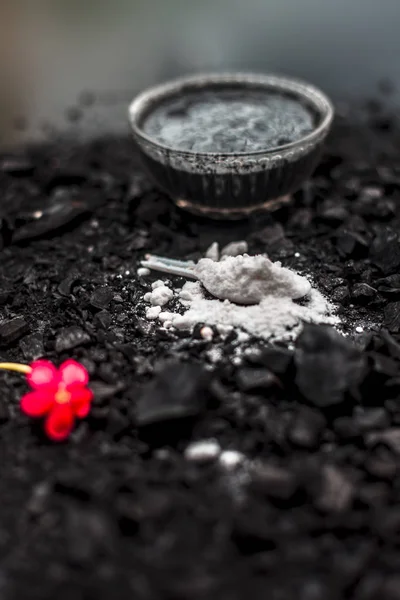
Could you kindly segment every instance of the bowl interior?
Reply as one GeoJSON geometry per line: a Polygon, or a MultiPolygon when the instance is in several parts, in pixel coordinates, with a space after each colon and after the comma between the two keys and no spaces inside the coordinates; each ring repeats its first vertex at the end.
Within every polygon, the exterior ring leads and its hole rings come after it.
{"type": "MultiPolygon", "coordinates": [[[[183,79],[157,87],[143,93],[134,100],[130,109],[131,124],[135,135],[150,143],[156,143],[158,147],[169,151],[178,152],[182,151],[179,147],[167,145],[160,142],[146,132],[144,127],[147,120],[155,110],[168,106],[173,102],[185,98],[192,99],[201,97],[201,94],[210,93],[219,94],[227,96],[230,92],[242,95],[261,94],[267,97],[277,96],[293,100],[305,108],[312,117],[313,127],[311,132],[294,141],[280,145],[268,146],[260,150],[241,152],[222,152],[224,155],[257,154],[268,152],[274,152],[295,146],[306,141],[312,141],[313,136],[318,137],[323,131],[328,129],[333,115],[333,109],[328,99],[316,88],[305,83],[294,80],[272,76],[256,76],[246,75],[242,77],[238,76],[206,76],[183,79]]],[[[199,152],[207,155],[222,154],[219,152],[199,152]]],[[[198,152],[184,149],[184,153],[200,154],[198,152]]]]}

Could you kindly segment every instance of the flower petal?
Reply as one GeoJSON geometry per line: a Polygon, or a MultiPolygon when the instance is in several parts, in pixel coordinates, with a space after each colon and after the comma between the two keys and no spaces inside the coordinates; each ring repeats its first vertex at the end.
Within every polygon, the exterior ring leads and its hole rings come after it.
{"type": "Polygon", "coordinates": [[[74,416],[70,405],[66,404],[61,405],[55,405],[53,409],[50,413],[45,422],[45,430],[50,439],[56,441],[60,441],[66,439],[72,430],[74,423],[74,416]]]}
{"type": "Polygon", "coordinates": [[[22,412],[32,417],[38,417],[43,416],[48,413],[51,409],[53,405],[54,400],[54,396],[50,391],[50,393],[45,389],[33,392],[25,394],[21,399],[20,404],[22,412]]]}
{"type": "Polygon", "coordinates": [[[58,373],[56,368],[50,361],[44,360],[39,360],[32,363],[31,366],[32,371],[27,375],[27,380],[31,387],[35,389],[39,389],[45,386],[56,386],[58,381],[58,373]]]}
{"type": "Polygon", "coordinates": [[[74,386],[68,390],[71,395],[71,404],[74,414],[79,417],[82,418],[86,417],[89,412],[91,405],[91,401],[93,397],[93,392],[89,388],[81,386],[74,386]]]}
{"type": "Polygon", "coordinates": [[[59,373],[61,380],[67,387],[75,384],[86,385],[89,380],[89,376],[87,370],[79,363],[73,359],[69,359],[60,366],[59,373]]]}

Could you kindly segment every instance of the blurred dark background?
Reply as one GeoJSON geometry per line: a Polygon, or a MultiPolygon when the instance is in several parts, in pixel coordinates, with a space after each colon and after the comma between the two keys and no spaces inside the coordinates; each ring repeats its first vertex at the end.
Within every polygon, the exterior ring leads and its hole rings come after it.
{"type": "MultiPolygon", "coordinates": [[[[356,101],[375,96],[379,82],[400,84],[400,0],[61,0],[60,0],[0,0],[0,131],[3,141],[35,139],[47,135],[55,130],[90,135],[127,129],[126,108],[133,94],[151,84],[184,73],[203,70],[237,69],[276,72],[304,78],[320,86],[337,101],[356,101]]],[[[394,93],[393,101],[398,103],[398,96],[394,93]]]]}

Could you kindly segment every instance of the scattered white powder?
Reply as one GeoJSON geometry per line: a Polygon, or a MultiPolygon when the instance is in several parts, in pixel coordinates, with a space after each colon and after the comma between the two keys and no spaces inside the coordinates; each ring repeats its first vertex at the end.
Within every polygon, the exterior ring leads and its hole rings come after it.
{"type": "Polygon", "coordinates": [[[182,315],[177,314],[172,318],[172,323],[175,328],[182,330],[190,330],[199,322],[215,325],[220,329],[228,331],[234,328],[242,329],[252,335],[272,341],[295,339],[302,329],[302,322],[337,324],[340,320],[333,314],[333,307],[323,296],[319,291],[312,289],[306,301],[299,303],[295,302],[289,297],[266,296],[259,304],[247,306],[235,304],[227,300],[205,299],[200,282],[187,282],[184,287],[184,291],[189,291],[192,300],[188,301],[181,299],[181,303],[189,309],[182,315]]]}
{"type": "MultiPolygon", "coordinates": [[[[339,319],[334,313],[334,308],[320,292],[312,287],[308,280],[289,269],[282,267],[280,263],[273,263],[264,256],[255,256],[242,255],[235,257],[223,257],[219,263],[209,259],[201,259],[195,267],[196,273],[201,281],[187,281],[178,295],[180,303],[186,308],[185,314],[163,311],[160,303],[146,310],[146,317],[151,320],[158,319],[167,328],[191,331],[199,323],[205,323],[201,334],[204,339],[213,339],[211,326],[215,326],[222,337],[229,335],[234,328],[237,333],[237,342],[239,346],[249,340],[250,335],[273,342],[295,340],[301,331],[304,322],[335,324],[339,323],[339,319]],[[206,298],[204,288],[215,297],[211,299],[206,298]]],[[[172,299],[174,292],[160,280],[152,285],[153,291],[146,294],[144,300],[153,304],[156,301],[165,303],[172,299]]],[[[223,355],[220,348],[212,348],[207,354],[208,360],[213,363],[221,361],[223,355]]],[[[238,363],[243,358],[237,354],[238,363]]]]}
{"type": "Polygon", "coordinates": [[[217,262],[219,259],[219,246],[218,242],[213,242],[209,248],[207,250],[205,254],[205,258],[207,258],[217,262]]]}
{"type": "Polygon", "coordinates": [[[264,256],[251,256],[245,255],[225,257],[218,263],[205,258],[200,260],[194,267],[194,273],[209,293],[217,298],[231,301],[237,304],[257,304],[269,296],[294,299],[302,298],[311,292],[311,286],[308,280],[289,269],[282,267],[280,262],[274,263],[264,256]]]}
{"type": "Polygon", "coordinates": [[[184,455],[186,459],[196,462],[208,462],[213,460],[217,458],[221,452],[221,448],[218,442],[215,440],[209,439],[211,440],[204,440],[191,443],[184,451],[184,455]]]}
{"type": "Polygon", "coordinates": [[[235,257],[244,254],[248,253],[248,243],[245,241],[239,241],[235,242],[232,242],[224,247],[221,251],[221,257],[226,256],[230,256],[235,257]]]}

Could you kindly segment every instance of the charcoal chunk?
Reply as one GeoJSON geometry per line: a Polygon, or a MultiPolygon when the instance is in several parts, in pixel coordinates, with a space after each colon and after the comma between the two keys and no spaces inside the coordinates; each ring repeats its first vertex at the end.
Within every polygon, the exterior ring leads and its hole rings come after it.
{"type": "Polygon", "coordinates": [[[68,224],[75,222],[86,217],[91,213],[91,209],[88,203],[84,200],[76,197],[70,192],[68,188],[58,188],[47,202],[45,202],[33,212],[22,215],[23,224],[15,229],[13,236],[13,242],[17,243],[44,237],[51,235],[68,224]]]}
{"type": "Polygon", "coordinates": [[[23,317],[17,317],[12,319],[4,321],[0,323],[0,346],[7,346],[15,342],[28,332],[29,328],[28,324],[23,317]]]}
{"type": "Polygon", "coordinates": [[[400,242],[397,234],[394,232],[381,231],[376,237],[371,247],[370,254],[371,261],[386,275],[390,275],[396,272],[400,267],[400,242]]]}
{"type": "Polygon", "coordinates": [[[9,408],[8,407],[4,399],[0,399],[0,425],[8,421],[10,416],[9,408]]]}
{"type": "Polygon", "coordinates": [[[58,292],[63,296],[67,297],[71,294],[73,285],[81,278],[80,274],[76,270],[72,270],[58,286],[58,292]]]}
{"type": "Polygon", "coordinates": [[[400,301],[395,301],[397,302],[392,302],[387,305],[384,309],[384,325],[390,332],[394,333],[398,333],[400,330],[400,301]]]}
{"type": "Polygon", "coordinates": [[[295,416],[289,430],[288,436],[291,443],[296,446],[310,449],[318,446],[321,434],[325,425],[325,419],[321,414],[311,409],[304,408],[299,409],[295,416]]]}
{"type": "Polygon", "coordinates": [[[29,362],[45,356],[45,351],[43,343],[43,335],[39,333],[33,333],[33,334],[26,336],[19,344],[25,358],[29,362]]]}
{"type": "Polygon", "coordinates": [[[261,364],[274,373],[278,375],[282,375],[286,373],[292,363],[294,354],[290,351],[285,348],[274,347],[276,348],[269,348],[263,349],[261,353],[257,357],[254,361],[258,364],[261,364]]]}
{"type": "Polygon", "coordinates": [[[370,445],[383,444],[385,445],[398,455],[400,455],[400,428],[391,428],[381,432],[371,432],[367,437],[367,443],[370,445]]]}
{"type": "Polygon", "coordinates": [[[55,347],[56,351],[59,353],[70,350],[77,347],[90,343],[90,337],[88,333],[82,329],[77,326],[71,326],[60,331],[56,338],[55,347]]]}
{"type": "Polygon", "coordinates": [[[113,292],[111,288],[107,286],[103,286],[95,289],[95,290],[91,296],[90,301],[91,306],[101,310],[106,309],[109,305],[113,297],[113,292]]]}
{"type": "Polygon", "coordinates": [[[34,172],[35,167],[31,160],[27,156],[21,155],[10,155],[0,159],[0,172],[5,173],[14,177],[26,177],[30,175],[34,172]]]}
{"type": "Polygon", "coordinates": [[[104,513],[95,509],[89,509],[85,507],[71,506],[68,511],[67,516],[67,525],[66,529],[67,537],[67,551],[69,560],[72,564],[83,566],[94,561],[100,555],[112,553],[114,538],[114,532],[110,522],[104,513]]]}
{"type": "Polygon", "coordinates": [[[360,304],[364,304],[368,303],[371,299],[375,297],[377,292],[374,288],[369,285],[365,283],[359,283],[354,285],[351,291],[352,300],[360,304]]]}
{"type": "Polygon", "coordinates": [[[295,475],[289,470],[275,465],[264,463],[256,465],[251,474],[251,478],[250,489],[270,498],[285,500],[292,498],[296,491],[297,487],[297,483],[295,475]]]}
{"type": "Polygon", "coordinates": [[[322,472],[322,489],[315,502],[318,508],[323,511],[337,513],[347,510],[350,506],[355,493],[355,485],[345,473],[338,467],[334,465],[325,465],[322,472]]]}
{"type": "Polygon", "coordinates": [[[327,326],[320,326],[309,324],[304,329],[297,342],[295,357],[295,363],[297,371],[295,381],[300,392],[312,403],[321,407],[325,407],[343,402],[346,392],[361,381],[364,372],[365,360],[359,351],[351,343],[332,328],[327,326]]]}
{"type": "Polygon", "coordinates": [[[174,363],[165,366],[145,388],[138,402],[136,409],[136,418],[138,425],[143,426],[163,421],[183,419],[201,414],[205,407],[207,384],[207,379],[202,368],[196,365],[189,364],[174,363]]]}
{"type": "Polygon", "coordinates": [[[8,300],[11,294],[11,290],[3,289],[1,290],[0,291],[0,305],[5,305],[8,300]]]}
{"type": "Polygon", "coordinates": [[[355,414],[354,419],[356,423],[360,430],[365,431],[373,430],[377,429],[378,430],[386,428],[389,424],[389,417],[387,412],[384,408],[378,407],[380,408],[367,408],[358,410],[355,414]]]}
{"type": "Polygon", "coordinates": [[[265,369],[260,369],[242,368],[238,373],[236,378],[239,388],[244,391],[254,391],[252,392],[267,390],[277,384],[277,380],[274,374],[265,369]]]}

